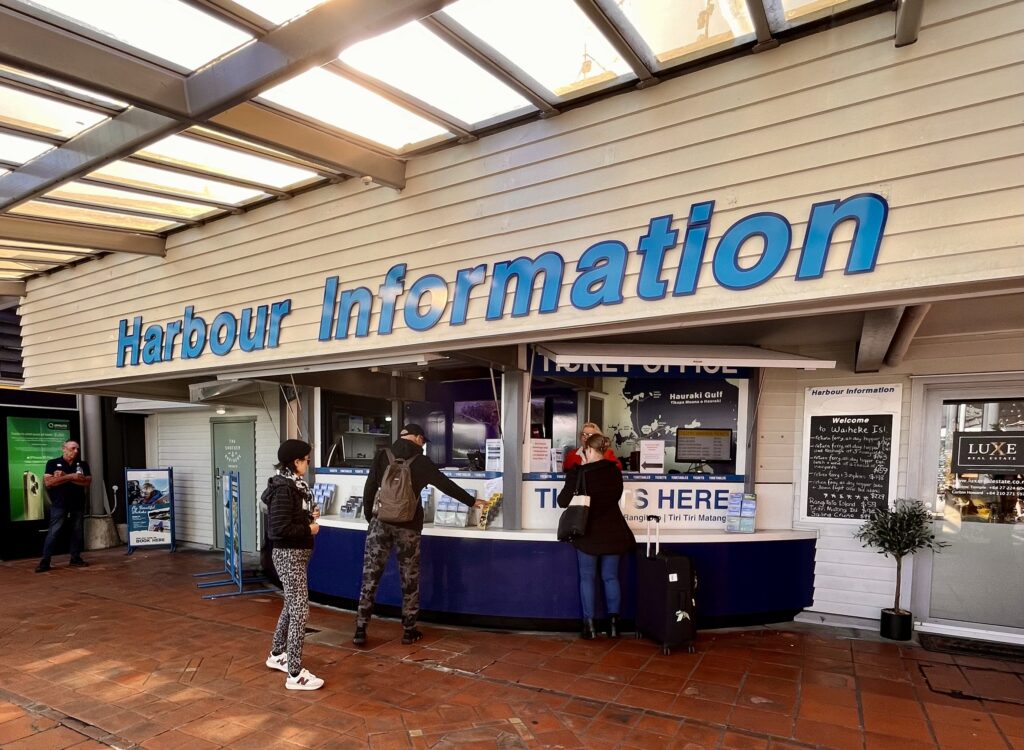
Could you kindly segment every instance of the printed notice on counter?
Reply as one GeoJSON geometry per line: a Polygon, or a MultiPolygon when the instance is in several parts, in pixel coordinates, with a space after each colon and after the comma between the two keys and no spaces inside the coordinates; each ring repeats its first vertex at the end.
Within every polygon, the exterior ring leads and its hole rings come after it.
{"type": "Polygon", "coordinates": [[[503,472],[503,443],[501,439],[485,439],[485,470],[489,472],[503,472]]]}
{"type": "Polygon", "coordinates": [[[665,473],[665,445],[664,441],[640,440],[640,469],[641,473],[665,473]]]}
{"type": "Polygon", "coordinates": [[[805,399],[805,420],[804,424],[801,519],[815,521],[859,522],[867,518],[875,508],[887,508],[894,495],[897,468],[902,390],[899,384],[882,386],[836,386],[809,388],[805,399]]]}
{"type": "Polygon", "coordinates": [[[531,438],[529,441],[529,473],[546,473],[552,471],[551,460],[551,455],[552,443],[550,439],[545,439],[531,438]]]}

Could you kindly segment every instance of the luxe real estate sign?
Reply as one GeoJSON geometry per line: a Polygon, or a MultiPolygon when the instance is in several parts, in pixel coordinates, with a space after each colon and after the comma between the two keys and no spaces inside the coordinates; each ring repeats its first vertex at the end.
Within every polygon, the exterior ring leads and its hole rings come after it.
{"type": "Polygon", "coordinates": [[[954,433],[954,447],[952,459],[952,471],[957,474],[983,473],[988,474],[1016,474],[1024,472],[1024,434],[1001,432],[958,432],[954,433]]]}
{"type": "MultiPolygon", "coordinates": [[[[411,281],[407,263],[396,264],[388,270],[376,292],[365,285],[345,290],[339,275],[325,279],[317,339],[322,342],[392,334],[398,315],[410,331],[425,332],[440,324],[457,327],[468,323],[471,292],[477,287],[487,287],[485,322],[558,312],[563,284],[573,274],[567,303],[574,309],[586,310],[619,304],[629,298],[652,302],[695,294],[706,264],[720,287],[740,292],[764,284],[778,273],[791,250],[792,226],[786,218],[774,212],[754,213],[731,224],[710,252],[708,242],[715,201],[692,203],[684,227],[675,229],[672,214],[651,218],[634,251],[618,240],[602,240],[588,247],[572,266],[556,251],[458,269],[453,280],[427,273],[411,281]],[[626,271],[631,251],[641,259],[634,288],[626,289],[626,271]],[[760,254],[740,260],[740,251],[749,242],[760,243],[760,254]],[[679,246],[676,262],[668,263],[668,252],[679,246]],[[372,313],[377,313],[375,330],[371,331],[372,313]],[[539,285],[539,300],[535,305],[534,290],[539,285]]],[[[182,319],[145,326],[141,315],[119,321],[116,367],[146,365],[201,357],[208,351],[221,357],[236,349],[246,352],[278,347],[284,322],[292,308],[291,298],[271,303],[243,309],[237,317],[232,311],[219,312],[209,321],[195,314],[194,306],[186,306],[182,319]]],[[[871,273],[875,267],[888,214],[888,204],[881,195],[869,193],[812,204],[795,276],[797,283],[822,278],[835,230],[843,222],[853,223],[853,235],[845,266],[845,274],[871,273]]]]}

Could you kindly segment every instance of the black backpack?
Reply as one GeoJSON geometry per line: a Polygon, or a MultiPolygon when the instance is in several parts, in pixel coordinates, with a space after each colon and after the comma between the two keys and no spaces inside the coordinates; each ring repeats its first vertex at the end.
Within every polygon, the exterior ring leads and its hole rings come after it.
{"type": "Polygon", "coordinates": [[[383,474],[375,499],[373,513],[380,521],[390,523],[404,523],[414,519],[419,502],[419,498],[412,483],[411,465],[420,455],[415,455],[407,459],[397,458],[389,449],[385,449],[388,465],[383,474]]]}

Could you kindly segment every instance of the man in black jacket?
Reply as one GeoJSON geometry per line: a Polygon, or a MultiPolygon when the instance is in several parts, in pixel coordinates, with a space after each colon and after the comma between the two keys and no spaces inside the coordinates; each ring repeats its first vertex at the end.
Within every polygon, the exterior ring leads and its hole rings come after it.
{"type": "MultiPolygon", "coordinates": [[[[392,548],[396,547],[403,596],[402,603],[403,644],[411,644],[423,637],[416,627],[419,609],[420,544],[423,525],[423,511],[421,503],[417,502],[416,513],[411,521],[399,523],[385,523],[373,516],[373,506],[382,477],[388,466],[388,456],[382,449],[375,457],[364,487],[364,516],[369,523],[365,548],[361,588],[353,643],[360,646],[366,644],[366,628],[372,613],[375,594],[392,548]]],[[[407,424],[401,430],[399,439],[393,443],[390,450],[397,459],[418,458],[410,463],[411,482],[417,497],[428,484],[469,506],[482,507],[483,499],[479,501],[444,475],[428,457],[423,454],[423,446],[428,442],[422,427],[417,424],[407,424]]]]}

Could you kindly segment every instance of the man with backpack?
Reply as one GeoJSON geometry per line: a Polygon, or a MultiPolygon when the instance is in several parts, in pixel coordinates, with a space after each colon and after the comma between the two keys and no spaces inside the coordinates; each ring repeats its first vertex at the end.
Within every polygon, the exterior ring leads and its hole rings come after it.
{"type": "Polygon", "coordinates": [[[423,510],[420,498],[423,488],[430,485],[471,507],[481,507],[485,502],[475,498],[443,474],[422,451],[428,440],[421,425],[410,423],[401,428],[399,439],[389,448],[378,452],[369,471],[363,494],[364,516],[369,523],[366,541],[360,594],[353,644],[363,646],[367,641],[366,628],[372,613],[376,592],[392,548],[396,546],[402,593],[403,644],[411,644],[421,639],[423,635],[416,627],[419,610],[420,547],[423,524],[423,510]]]}

